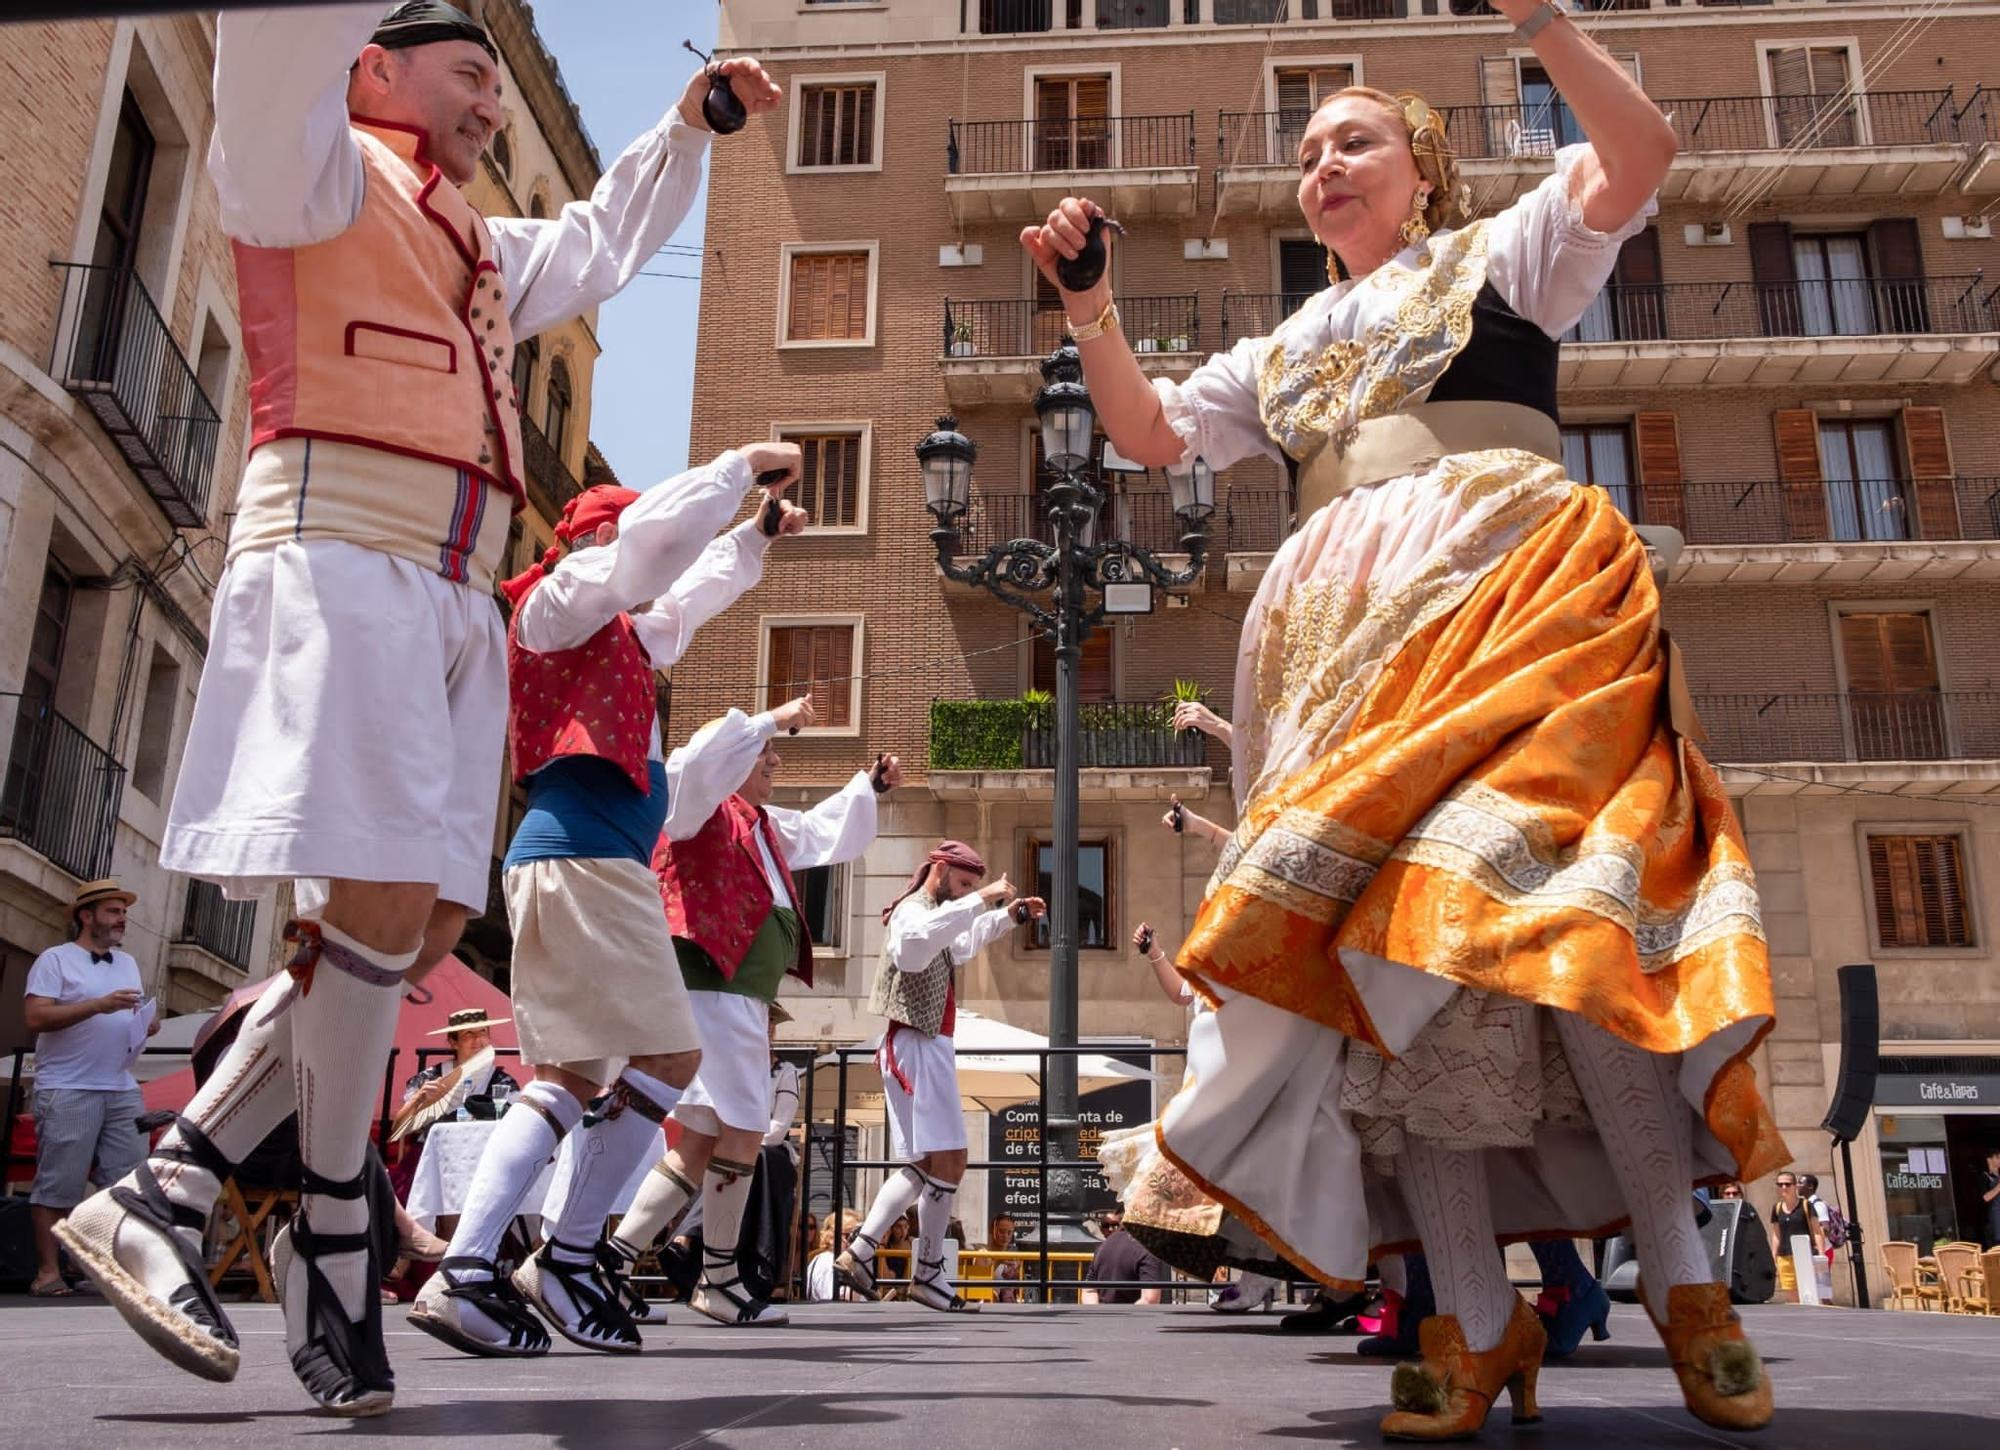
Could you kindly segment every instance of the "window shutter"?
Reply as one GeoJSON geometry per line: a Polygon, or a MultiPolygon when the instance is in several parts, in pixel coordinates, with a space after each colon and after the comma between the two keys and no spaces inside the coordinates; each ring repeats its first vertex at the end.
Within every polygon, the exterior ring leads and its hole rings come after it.
{"type": "Polygon", "coordinates": [[[1923,946],[1923,926],[1913,840],[1903,837],[1869,837],[1870,867],[1880,942],[1885,947],[1923,946]]]}
{"type": "Polygon", "coordinates": [[[1793,252],[1793,232],[1789,223],[1751,223],[1747,231],[1754,286],[1758,296],[1762,325],[1765,336],[1797,336],[1803,327],[1793,252]]]}
{"type": "Polygon", "coordinates": [[[1937,692],[1939,683],[1929,618],[1926,613],[1902,612],[1875,616],[1881,621],[1887,661],[1888,688],[1895,692],[1937,692]]]}
{"type": "Polygon", "coordinates": [[[1780,409],[1773,416],[1788,538],[1793,541],[1819,541],[1829,538],[1829,525],[1819,451],[1818,417],[1810,409],[1780,409]]]}
{"type": "Polygon", "coordinates": [[[1870,223],[1866,233],[1878,302],[1878,325],[1886,332],[1928,333],[1931,329],[1921,242],[1917,220],[1906,217],[1886,217],[1870,223]]]}
{"type": "Polygon", "coordinates": [[[1925,838],[1920,856],[1919,883],[1923,901],[1930,946],[1966,947],[1973,944],[1964,878],[1961,840],[1955,836],[1925,838]]]}
{"type": "Polygon", "coordinates": [[[1840,637],[1848,690],[1853,693],[1880,694],[1889,690],[1889,662],[1879,615],[1849,612],[1840,616],[1840,637]]]}
{"type": "Polygon", "coordinates": [[[1648,226],[1622,243],[1614,271],[1617,335],[1622,340],[1657,340],[1665,337],[1663,271],[1658,228],[1648,226]]]}
{"type": "Polygon", "coordinates": [[[1641,79],[1640,58],[1636,52],[1614,53],[1614,58],[1632,81],[1643,88],[1641,79]]]}
{"type": "MultiPolygon", "coordinates": [[[[1112,630],[1098,627],[1088,635],[1081,646],[1078,663],[1078,700],[1083,705],[1110,703],[1115,697],[1113,658],[1114,638],[1112,630]]],[[[1053,692],[1055,688],[1055,657],[1053,644],[1045,636],[1038,633],[1035,638],[1033,666],[1033,688],[1053,692]]]]}
{"type": "Polygon", "coordinates": [[[1486,118],[1485,156],[1500,157],[1507,155],[1507,131],[1509,123],[1524,124],[1520,109],[1521,93],[1518,63],[1514,56],[1505,55],[1482,58],[1481,63],[1481,84],[1486,118]]]}
{"type": "Polygon", "coordinates": [[[1915,499],[1919,537],[1929,540],[1955,540],[1963,537],[1954,482],[1954,466],[1945,414],[1941,407],[1907,407],[1900,413],[1907,469],[1915,499]]]}
{"type": "Polygon", "coordinates": [[[1635,415],[1634,428],[1641,486],[1641,514],[1644,521],[1686,531],[1686,515],[1683,474],[1677,415],[1672,412],[1648,412],[1635,415]]]}
{"type": "Polygon", "coordinates": [[[1773,94],[1777,96],[1798,96],[1812,94],[1812,68],[1808,50],[1803,46],[1770,51],[1769,58],[1773,94]]]}
{"type": "Polygon", "coordinates": [[[1957,836],[1869,837],[1869,863],[1879,937],[1884,947],[1966,947],[1974,944],[1967,898],[1961,839],[1957,836]]]}
{"type": "Polygon", "coordinates": [[[1306,70],[1278,71],[1276,78],[1277,110],[1290,116],[1309,111],[1313,108],[1314,95],[1313,73],[1306,70]]]}
{"type": "Polygon", "coordinates": [[[1815,96],[1826,97],[1839,96],[1849,85],[1848,53],[1844,47],[1813,47],[1805,54],[1810,79],[1808,88],[1815,96]]]}

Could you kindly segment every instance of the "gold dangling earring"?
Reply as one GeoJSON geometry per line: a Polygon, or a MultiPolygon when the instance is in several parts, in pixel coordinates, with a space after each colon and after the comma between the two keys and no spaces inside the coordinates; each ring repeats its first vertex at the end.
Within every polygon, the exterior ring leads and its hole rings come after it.
{"type": "Polygon", "coordinates": [[[1425,215],[1430,193],[1428,188],[1421,188],[1415,193],[1411,216],[1401,225],[1400,233],[1406,246],[1419,246],[1430,236],[1431,230],[1425,215]]]}

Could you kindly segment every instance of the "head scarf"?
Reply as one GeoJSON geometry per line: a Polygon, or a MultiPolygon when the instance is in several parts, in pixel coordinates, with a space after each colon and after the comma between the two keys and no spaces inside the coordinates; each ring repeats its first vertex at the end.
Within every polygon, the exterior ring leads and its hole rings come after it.
{"type": "Polygon", "coordinates": [[[565,505],[561,521],[554,530],[558,544],[551,545],[539,560],[518,576],[503,582],[501,587],[511,606],[517,607],[529,591],[556,566],[562,555],[562,545],[593,533],[604,523],[615,522],[626,508],[641,496],[635,491],[614,484],[598,484],[582,491],[565,505]]]}
{"type": "Polygon", "coordinates": [[[981,877],[986,876],[987,868],[982,856],[971,846],[957,840],[943,840],[928,855],[910,879],[904,891],[883,909],[882,922],[887,923],[898,905],[921,888],[928,876],[931,864],[941,864],[949,868],[968,871],[981,877]]]}
{"type": "Polygon", "coordinates": [[[468,14],[443,0],[406,0],[386,13],[371,38],[371,43],[390,50],[405,49],[445,41],[466,41],[478,45],[497,63],[500,59],[497,49],[484,28],[468,14]]]}

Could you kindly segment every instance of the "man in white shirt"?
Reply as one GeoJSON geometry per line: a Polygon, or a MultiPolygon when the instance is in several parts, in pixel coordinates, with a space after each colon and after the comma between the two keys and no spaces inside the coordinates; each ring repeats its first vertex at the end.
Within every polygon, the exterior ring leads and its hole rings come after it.
{"type": "Polygon", "coordinates": [[[145,1016],[144,1037],[158,1031],[159,1023],[144,998],[137,961],[118,948],[125,935],[127,911],[136,898],[110,877],[81,886],[71,903],[72,940],[44,951],[30,968],[25,991],[25,1026],[36,1035],[34,1109],[38,1162],[30,1200],[38,1264],[30,1292],[39,1297],[65,1297],[72,1292],[61,1276],[55,1227],[84,1199],[87,1182],[112,1183],[143,1160],[145,1145],[134,1120],[145,1110],[129,1065],[142,1041],[136,1019],[145,1016]]]}
{"type": "MultiPolygon", "coordinates": [[[[368,1125],[403,986],[443,958],[485,900],[507,697],[506,640],[491,585],[523,487],[519,406],[511,381],[514,343],[591,310],[625,286],[692,208],[710,138],[707,73],[692,76],[663,121],[610,165],[592,195],[549,220],[483,218],[463,193],[504,118],[498,48],[475,20],[443,0],[227,11],[216,23],[215,117],[208,167],[234,255],[250,390],[251,440],[194,715],[161,849],[162,863],[247,897],[298,881],[297,957],[260,1002],[222,1063],[145,1165],[74,1212],[57,1236],[146,1341],[189,1372],[227,1382],[241,1363],[237,1335],[206,1285],[199,1244],[221,1182],[285,1115],[298,1111],[304,1172],[299,1212],[276,1248],[292,1368],[320,1407],[349,1417],[382,1413],[393,1402],[363,1170],[368,1125]]],[[[717,67],[746,113],[774,110],[782,95],[753,60],[717,67]]]]}

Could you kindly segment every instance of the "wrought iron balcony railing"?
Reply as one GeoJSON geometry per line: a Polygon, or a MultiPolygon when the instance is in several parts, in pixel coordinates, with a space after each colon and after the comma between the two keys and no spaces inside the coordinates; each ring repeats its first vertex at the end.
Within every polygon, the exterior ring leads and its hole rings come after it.
{"type": "Polygon", "coordinates": [[[525,470],[528,483],[540,487],[552,504],[551,516],[558,515],[569,500],[581,492],[581,484],[570,472],[554,445],[536,424],[523,415],[521,425],[525,470]]]}
{"type": "MultiPolygon", "coordinates": [[[[1683,153],[1935,145],[1978,139],[1964,129],[1951,90],[1943,89],[1806,95],[1659,98],[1656,103],[1671,119],[1683,153]]],[[[1572,111],[1559,101],[1435,106],[1459,159],[1535,159],[1552,157],[1559,147],[1585,139],[1572,111]]],[[[1223,165],[1296,165],[1299,144],[1312,112],[1302,109],[1220,113],[1220,157],[1223,165]]]]}
{"type": "MultiPolygon", "coordinates": [[[[1172,728],[1173,706],[1157,702],[1107,702],[1080,706],[1080,768],[1200,768],[1206,765],[1205,737],[1194,731],[1177,731],[1172,728]]],[[[1026,726],[1023,750],[1026,769],[1053,769],[1056,763],[1057,731],[1053,710],[1032,716],[1026,726]]]]}
{"type": "Polygon", "coordinates": [[[2000,329],[2000,312],[1981,274],[1914,279],[1812,279],[1778,283],[1726,282],[1608,285],[1564,341],[1585,343],[1757,338],[1814,338],[1985,333],[2000,329]]]}
{"type": "Polygon", "coordinates": [[[129,269],[56,262],[63,277],[63,293],[50,367],[51,375],[90,410],[169,521],[179,529],[205,526],[221,427],[219,414],[137,275],[129,269]]]}
{"type": "Polygon", "coordinates": [[[1192,168],[1196,166],[1195,118],[1193,112],[1175,115],[1117,116],[1055,120],[951,121],[948,130],[947,165],[951,175],[1002,175],[1041,172],[1192,168]]]}
{"type": "Polygon", "coordinates": [[[13,734],[0,796],[0,837],[18,839],[73,876],[86,880],[108,875],[125,774],[124,767],[43,699],[11,693],[0,695],[0,711],[11,704],[15,711],[13,734]]]}
{"type": "Polygon", "coordinates": [[[1607,486],[1618,508],[1634,522],[1677,527],[1693,545],[1838,542],[1969,541],[2000,539],[2000,477],[1962,477],[1936,480],[1831,480],[1795,483],[1769,479],[1673,485],[1617,484],[1607,486]]]}
{"type": "MultiPolygon", "coordinates": [[[[1080,531],[1079,542],[1087,544],[1121,540],[1157,554],[1180,552],[1185,532],[1173,510],[1171,494],[1164,489],[1106,489],[1097,516],[1080,531]]],[[[996,544],[1024,537],[1054,546],[1055,536],[1047,518],[1047,499],[1036,493],[996,494],[976,490],[957,531],[956,555],[979,553],[996,544]]]]}
{"type": "Polygon", "coordinates": [[[1225,289],[1221,298],[1219,346],[1226,349],[1243,338],[1267,336],[1287,317],[1295,312],[1314,296],[1314,292],[1272,293],[1239,293],[1225,289]]]}
{"type": "MultiPolygon", "coordinates": [[[[1042,357],[1059,347],[1071,332],[1062,308],[1034,299],[968,300],[945,299],[942,334],[945,357],[1042,357]]],[[[1200,317],[1196,294],[1120,298],[1121,327],[1136,352],[1192,352],[1200,347],[1200,317]]]]}
{"type": "Polygon", "coordinates": [[[1692,702],[1710,738],[1708,754],[1717,763],[1943,761],[2000,758],[2000,690],[1957,692],[1936,691],[1696,694],[1692,702]]]}
{"type": "Polygon", "coordinates": [[[1224,503],[1226,546],[1229,553],[1272,553],[1292,532],[1294,501],[1289,489],[1249,489],[1231,488],[1224,503]]]}
{"type": "Polygon", "coordinates": [[[254,944],[256,902],[227,900],[219,887],[207,881],[191,880],[187,891],[181,927],[175,938],[176,942],[192,944],[247,972],[250,968],[254,944]]]}

